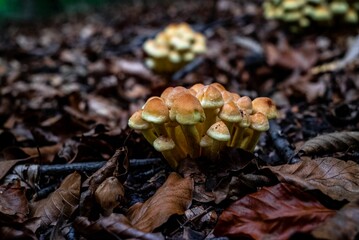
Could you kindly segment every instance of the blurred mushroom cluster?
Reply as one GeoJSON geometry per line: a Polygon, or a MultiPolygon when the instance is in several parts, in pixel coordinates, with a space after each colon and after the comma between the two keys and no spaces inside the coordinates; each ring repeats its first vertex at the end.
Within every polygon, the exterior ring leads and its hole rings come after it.
{"type": "Polygon", "coordinates": [[[187,157],[195,159],[201,157],[215,161],[219,158],[219,152],[225,149],[225,147],[239,148],[253,152],[261,133],[269,129],[269,120],[275,118],[277,114],[276,106],[270,98],[264,97],[259,97],[252,100],[248,97],[239,95],[228,91],[219,83],[213,83],[209,85],[205,85],[198,83],[189,88],[185,88],[180,86],[166,88],[162,93],[160,97],[156,96],[149,98],[142,108],[134,113],[130,118],[128,123],[131,128],[140,131],[149,143],[153,145],[156,150],[161,152],[170,165],[175,169],[180,161],[187,157]]]}
{"type": "Polygon", "coordinates": [[[359,20],[358,16],[359,12],[359,2],[355,0],[266,0],[263,4],[264,14],[267,19],[272,19],[279,20],[291,26],[291,30],[298,30],[306,28],[310,26],[314,23],[322,25],[341,22],[351,24],[358,24],[359,20]]]}
{"type": "Polygon", "coordinates": [[[152,70],[159,73],[169,73],[174,72],[193,60],[197,56],[204,53],[206,50],[206,39],[201,33],[195,32],[187,23],[173,23],[168,26],[161,32],[156,35],[154,39],[149,39],[144,43],[143,48],[146,56],[145,61],[146,66],[152,70]]]}

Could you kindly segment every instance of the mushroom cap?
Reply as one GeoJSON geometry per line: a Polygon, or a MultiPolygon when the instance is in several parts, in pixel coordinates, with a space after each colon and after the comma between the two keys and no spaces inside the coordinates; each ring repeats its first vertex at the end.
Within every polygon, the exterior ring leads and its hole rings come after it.
{"type": "Polygon", "coordinates": [[[215,123],[214,123],[206,132],[208,136],[218,141],[223,141],[223,142],[231,140],[230,139],[230,133],[226,125],[223,121],[219,121],[215,123]]]}
{"type": "Polygon", "coordinates": [[[223,85],[217,82],[210,84],[210,86],[216,87],[220,92],[225,91],[227,91],[223,85]]]}
{"type": "Polygon", "coordinates": [[[250,114],[250,119],[251,123],[250,127],[255,130],[258,131],[263,132],[268,130],[269,128],[269,123],[268,119],[263,113],[259,112],[252,114],[251,116],[250,114]]]}
{"type": "Polygon", "coordinates": [[[196,97],[191,94],[187,92],[187,93],[180,94],[179,96],[175,98],[173,102],[172,107],[169,112],[170,119],[173,121],[177,121],[179,124],[188,125],[192,125],[196,124],[205,120],[205,114],[203,109],[199,101],[196,97]]]}
{"type": "Polygon", "coordinates": [[[154,148],[158,151],[161,152],[171,150],[175,148],[175,144],[174,142],[171,138],[162,136],[159,136],[153,143],[154,148]]]}
{"type": "Polygon", "coordinates": [[[253,103],[252,105],[252,100],[247,96],[243,96],[239,98],[236,102],[237,106],[242,110],[246,111],[250,114],[252,113],[253,103]]]}
{"type": "Polygon", "coordinates": [[[150,129],[152,127],[150,123],[142,119],[142,110],[138,110],[129,118],[128,123],[129,127],[136,130],[143,130],[150,129]]]}
{"type": "Polygon", "coordinates": [[[166,122],[169,121],[169,111],[163,99],[159,97],[155,96],[148,99],[144,106],[142,108],[142,117],[145,121],[157,124],[161,124],[166,122]]]}
{"type": "Polygon", "coordinates": [[[221,92],[224,103],[224,104],[229,102],[232,101],[233,101],[233,97],[231,92],[227,91],[223,91],[221,92]]]}
{"type": "Polygon", "coordinates": [[[220,110],[218,116],[220,119],[229,122],[238,122],[242,119],[240,110],[236,104],[232,101],[225,103],[220,110]]]}
{"type": "Polygon", "coordinates": [[[255,113],[260,112],[264,114],[268,119],[272,119],[277,117],[277,111],[276,106],[272,100],[270,98],[266,97],[258,97],[252,101],[253,108],[253,112],[255,113]]]}
{"type": "Polygon", "coordinates": [[[205,135],[201,138],[200,142],[200,146],[204,148],[207,147],[211,146],[213,143],[213,139],[207,135],[205,135]]]}
{"type": "Polygon", "coordinates": [[[161,96],[164,100],[165,103],[169,109],[171,109],[173,104],[174,99],[178,97],[184,93],[188,93],[188,89],[185,88],[181,86],[178,86],[173,88],[171,87],[167,88],[161,95],[161,96]]]}
{"type": "Polygon", "coordinates": [[[168,49],[166,46],[158,44],[155,40],[151,39],[149,40],[148,40],[144,43],[143,48],[147,55],[152,56],[150,57],[161,58],[166,57],[168,54],[168,49]]]}
{"type": "Polygon", "coordinates": [[[203,87],[197,94],[196,96],[200,102],[202,107],[206,109],[207,108],[219,108],[223,106],[224,102],[221,92],[215,87],[211,85],[210,85],[203,87]]]}
{"type": "Polygon", "coordinates": [[[201,90],[204,86],[205,85],[201,83],[197,83],[195,84],[189,88],[193,90],[196,92],[196,93],[200,91],[200,88],[201,90]]]}

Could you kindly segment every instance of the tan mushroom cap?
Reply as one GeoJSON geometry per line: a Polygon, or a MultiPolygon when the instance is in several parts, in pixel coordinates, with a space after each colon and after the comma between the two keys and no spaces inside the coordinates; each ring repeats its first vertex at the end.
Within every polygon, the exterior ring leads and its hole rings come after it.
{"type": "Polygon", "coordinates": [[[252,113],[253,105],[252,100],[247,96],[243,96],[239,98],[238,99],[236,102],[237,106],[242,110],[246,111],[250,114],[252,113]]]}
{"type": "Polygon", "coordinates": [[[145,121],[157,124],[161,124],[166,122],[169,121],[169,111],[165,103],[162,98],[156,96],[148,99],[142,109],[142,117],[145,121]]]}
{"type": "Polygon", "coordinates": [[[207,130],[207,135],[215,140],[225,142],[230,140],[230,133],[226,125],[223,121],[219,121],[215,123],[207,130]]]}
{"type": "Polygon", "coordinates": [[[241,119],[239,123],[239,126],[243,128],[249,127],[251,123],[250,116],[251,116],[248,112],[244,110],[240,110],[241,119]]]}
{"type": "Polygon", "coordinates": [[[191,94],[187,92],[188,93],[179,94],[181,95],[176,98],[175,98],[173,102],[172,107],[169,112],[169,116],[172,121],[176,121],[180,124],[185,125],[192,125],[196,124],[205,120],[205,114],[203,109],[199,101],[196,97],[191,94]]]}
{"type": "Polygon", "coordinates": [[[169,109],[171,109],[174,101],[175,99],[185,93],[188,93],[188,89],[185,88],[181,86],[178,86],[173,88],[171,87],[167,88],[161,95],[161,96],[164,100],[165,103],[169,109]]]}
{"type": "Polygon", "coordinates": [[[269,128],[269,123],[268,119],[263,113],[259,112],[256,113],[250,116],[250,119],[251,123],[250,127],[255,130],[261,132],[267,131],[269,128]]]}
{"type": "Polygon", "coordinates": [[[232,101],[231,101],[224,104],[219,112],[218,117],[223,120],[229,122],[238,122],[242,119],[241,112],[237,105],[232,101]]]}
{"type": "Polygon", "coordinates": [[[202,107],[206,109],[209,108],[219,108],[223,106],[224,102],[221,92],[215,87],[211,85],[210,85],[203,87],[197,94],[196,96],[200,102],[202,107]]]}
{"type": "Polygon", "coordinates": [[[195,84],[189,88],[195,91],[197,94],[204,86],[205,85],[201,83],[197,83],[195,84]]]}
{"type": "Polygon", "coordinates": [[[268,119],[272,119],[277,117],[277,112],[276,107],[274,103],[270,98],[266,97],[258,97],[252,101],[253,108],[253,112],[255,113],[260,112],[264,114],[268,119]]]}
{"type": "Polygon", "coordinates": [[[159,136],[153,143],[154,148],[158,151],[161,152],[162,152],[174,149],[175,148],[175,144],[173,140],[171,138],[163,136],[159,136]]]}
{"type": "Polygon", "coordinates": [[[128,123],[129,127],[136,130],[144,130],[152,128],[151,124],[148,122],[142,119],[142,110],[138,110],[129,118],[128,123]]]}
{"type": "Polygon", "coordinates": [[[210,84],[210,86],[216,87],[220,92],[225,91],[227,91],[223,85],[217,82],[210,84]]]}

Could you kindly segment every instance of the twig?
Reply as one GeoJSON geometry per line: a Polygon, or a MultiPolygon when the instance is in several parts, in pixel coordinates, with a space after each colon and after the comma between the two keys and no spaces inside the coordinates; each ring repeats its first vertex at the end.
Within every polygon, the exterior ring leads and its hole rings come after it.
{"type": "Polygon", "coordinates": [[[268,132],[280,157],[285,160],[289,163],[294,163],[300,161],[299,157],[297,156],[296,155],[290,144],[286,138],[283,135],[280,127],[276,121],[271,120],[270,123],[270,127],[268,132]]]}
{"type": "Polygon", "coordinates": [[[66,173],[76,171],[84,172],[89,171],[95,171],[103,166],[106,162],[107,161],[103,161],[99,162],[84,162],[78,163],[64,164],[44,165],[40,165],[39,168],[39,174],[42,175],[53,175],[66,173]]]}
{"type": "Polygon", "coordinates": [[[175,73],[174,74],[172,77],[172,81],[177,81],[184,78],[188,73],[192,72],[197,68],[204,62],[204,58],[202,57],[198,57],[191,62],[186,65],[181,69],[175,73]]]}
{"type": "Polygon", "coordinates": [[[130,166],[134,167],[151,166],[160,164],[162,161],[162,159],[160,158],[149,158],[145,159],[131,159],[130,162],[130,166]]]}

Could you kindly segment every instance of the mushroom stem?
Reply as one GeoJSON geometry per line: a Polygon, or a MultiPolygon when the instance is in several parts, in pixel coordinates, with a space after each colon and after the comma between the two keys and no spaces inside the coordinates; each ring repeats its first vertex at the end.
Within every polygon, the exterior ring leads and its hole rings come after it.
{"type": "Polygon", "coordinates": [[[254,151],[255,147],[257,144],[259,140],[260,136],[262,132],[261,131],[253,130],[252,129],[251,133],[247,139],[246,137],[245,143],[244,141],[242,146],[241,144],[241,148],[247,151],[252,152],[254,151]]]}
{"type": "Polygon", "coordinates": [[[213,142],[211,146],[210,147],[209,152],[210,154],[209,159],[214,162],[219,158],[219,153],[223,150],[226,145],[226,141],[223,141],[213,140],[213,142]]]}
{"type": "Polygon", "coordinates": [[[164,124],[158,124],[152,123],[152,125],[155,131],[158,136],[168,136],[168,134],[166,128],[164,124]]]}
{"type": "Polygon", "coordinates": [[[187,145],[187,149],[189,150],[189,154],[192,158],[196,158],[199,156],[200,150],[199,141],[200,143],[200,136],[198,131],[195,125],[181,125],[182,130],[184,135],[186,139],[187,145]]]}
{"type": "Polygon", "coordinates": [[[155,140],[157,137],[153,131],[153,129],[143,129],[145,130],[141,130],[142,135],[143,135],[148,142],[152,145],[155,140]]]}
{"type": "Polygon", "coordinates": [[[231,141],[229,146],[232,147],[240,147],[243,140],[244,133],[246,129],[246,127],[241,127],[243,126],[236,125],[234,128],[233,133],[234,133],[231,141]]]}
{"type": "Polygon", "coordinates": [[[218,108],[204,108],[204,112],[206,117],[206,121],[205,121],[201,124],[202,126],[200,132],[202,133],[206,133],[206,132],[216,121],[218,110],[218,108]]]}

